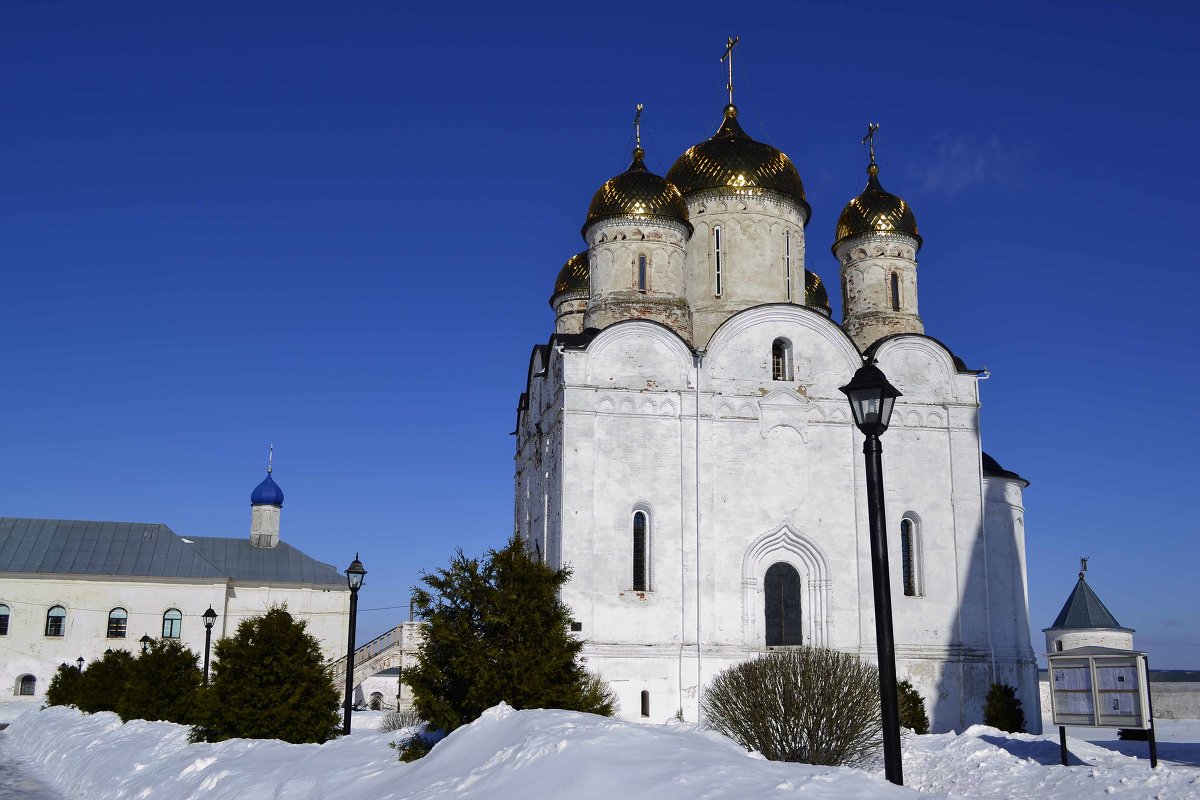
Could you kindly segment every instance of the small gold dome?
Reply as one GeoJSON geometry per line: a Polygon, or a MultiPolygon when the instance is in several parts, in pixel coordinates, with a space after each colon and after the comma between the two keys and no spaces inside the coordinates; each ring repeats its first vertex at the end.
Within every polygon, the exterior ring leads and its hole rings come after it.
{"type": "Polygon", "coordinates": [[[868,168],[869,179],[866,187],[860,195],[850,200],[838,218],[833,249],[835,253],[841,242],[850,237],[866,233],[900,233],[916,239],[918,251],[922,242],[911,207],[901,198],[884,190],[878,179],[878,166],[872,162],[868,168]]]}
{"type": "Polygon", "coordinates": [[[828,294],[825,286],[817,274],[805,269],[805,305],[820,310],[828,316],[832,315],[828,294]]]}
{"type": "Polygon", "coordinates": [[[556,278],[553,297],[563,293],[577,293],[588,294],[590,290],[590,278],[588,252],[586,250],[571,257],[564,265],[556,278]]]}
{"type": "Polygon", "coordinates": [[[638,217],[666,219],[682,223],[691,230],[686,205],[678,188],[664,178],[649,171],[644,164],[644,152],[640,147],[635,149],[633,161],[625,172],[606,181],[594,195],[589,207],[583,230],[599,220],[615,217],[638,217]]]}
{"type": "Polygon", "coordinates": [[[737,120],[738,109],[732,104],[725,106],[724,118],[718,130],[712,138],[691,147],[677,160],[667,174],[667,179],[677,186],[685,193],[717,188],[750,189],[767,189],[782,193],[799,202],[805,211],[806,221],[811,214],[801,179],[793,163],[785,154],[771,146],[754,140],[744,132],[737,120]]]}

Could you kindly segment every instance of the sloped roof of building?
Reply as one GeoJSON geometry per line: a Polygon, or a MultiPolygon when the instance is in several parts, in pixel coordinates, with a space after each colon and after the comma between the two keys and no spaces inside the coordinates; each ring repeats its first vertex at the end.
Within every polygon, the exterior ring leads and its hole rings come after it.
{"type": "Polygon", "coordinates": [[[315,560],[282,541],[274,548],[254,548],[248,540],[213,537],[181,537],[163,524],[15,518],[0,518],[0,573],[55,574],[93,576],[226,580],[271,583],[293,583],[345,587],[345,578],[332,566],[315,560]]]}
{"type": "Polygon", "coordinates": [[[1080,574],[1076,585],[1054,622],[1047,630],[1056,629],[1089,629],[1098,628],[1130,630],[1121,626],[1080,574]]]}

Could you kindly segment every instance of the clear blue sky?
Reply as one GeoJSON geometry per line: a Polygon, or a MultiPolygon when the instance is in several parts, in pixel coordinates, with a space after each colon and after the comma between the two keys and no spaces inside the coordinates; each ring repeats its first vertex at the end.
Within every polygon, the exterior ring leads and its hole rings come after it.
{"type": "MultiPolygon", "coordinates": [[[[985,449],[1033,482],[1026,494],[1032,628],[1049,625],[1074,583],[1078,555],[1092,556],[1090,582],[1159,668],[1200,668],[1200,528],[1196,521],[1198,271],[1192,245],[1200,214],[1195,6],[1014,3],[987,9],[971,4],[756,3],[630,4],[255,4],[229,8],[5,2],[0,20],[0,297],[4,313],[0,515],[165,522],[180,534],[248,536],[248,494],[262,476],[268,442],[277,443],[276,476],[286,493],[284,539],[343,568],[359,550],[368,571],[363,608],[404,607],[420,569],[442,565],[457,546],[473,554],[502,541],[512,528],[512,428],[530,349],[553,329],[547,299],[559,265],[583,246],[578,232],[592,191],[628,164],[633,104],[643,101],[648,164],[662,174],[681,151],[715,131],[725,99],[720,55],[726,35],[740,34],[736,81],[744,128],[792,156],[809,191],[808,266],[836,287],[830,244],[838,211],[864,184],[861,135],[877,119],[883,183],[912,202],[922,233],[920,304],[927,331],[993,377],[983,385],[985,449]]],[[[365,611],[362,641],[396,623],[405,609],[365,611]]]]}

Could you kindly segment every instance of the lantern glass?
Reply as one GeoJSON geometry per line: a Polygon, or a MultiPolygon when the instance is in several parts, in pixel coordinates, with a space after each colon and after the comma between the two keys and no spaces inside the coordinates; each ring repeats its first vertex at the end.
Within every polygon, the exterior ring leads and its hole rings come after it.
{"type": "Polygon", "coordinates": [[[203,619],[204,625],[207,629],[211,629],[215,624],[218,615],[210,606],[203,615],[203,619]]]}
{"type": "Polygon", "coordinates": [[[900,396],[900,392],[888,382],[881,370],[871,361],[858,370],[849,384],[840,389],[849,399],[856,426],[866,435],[879,435],[887,429],[894,406],[896,397],[900,396]]]}
{"type": "Polygon", "coordinates": [[[346,570],[346,574],[349,587],[352,591],[357,591],[363,584],[365,578],[366,572],[356,553],[356,558],[346,570]]]}

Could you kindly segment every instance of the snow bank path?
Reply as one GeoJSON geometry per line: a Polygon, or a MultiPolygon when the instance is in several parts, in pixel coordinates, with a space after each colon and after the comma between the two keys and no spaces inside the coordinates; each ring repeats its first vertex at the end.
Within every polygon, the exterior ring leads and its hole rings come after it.
{"type": "Polygon", "coordinates": [[[0,800],[62,800],[62,795],[33,775],[26,765],[17,762],[10,754],[6,754],[0,748],[0,800]]]}

